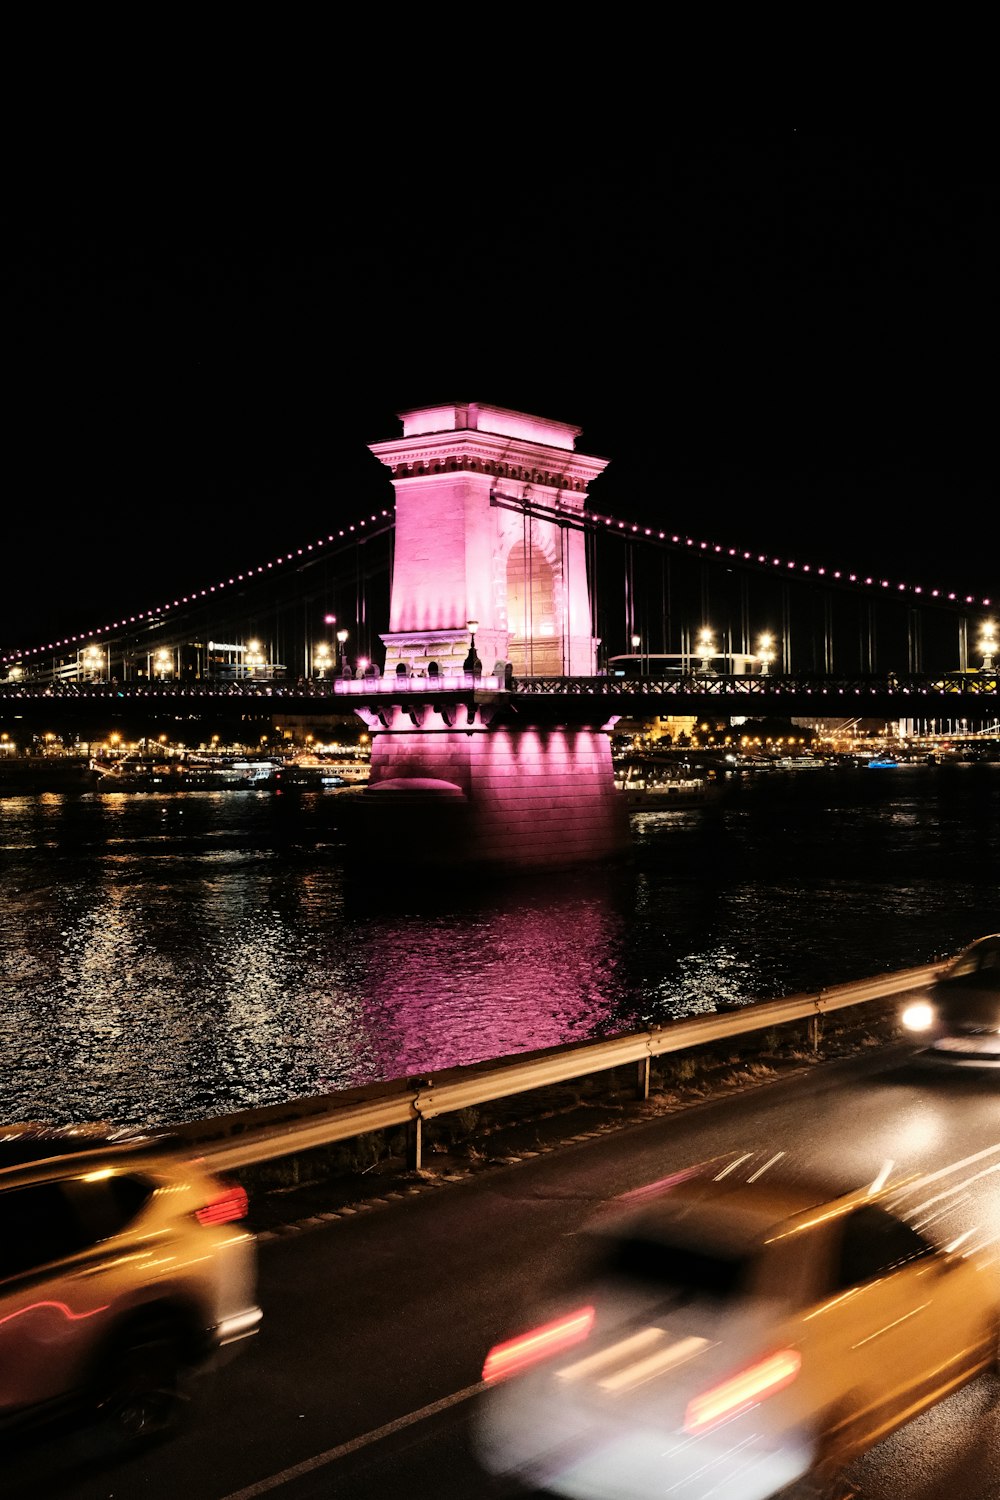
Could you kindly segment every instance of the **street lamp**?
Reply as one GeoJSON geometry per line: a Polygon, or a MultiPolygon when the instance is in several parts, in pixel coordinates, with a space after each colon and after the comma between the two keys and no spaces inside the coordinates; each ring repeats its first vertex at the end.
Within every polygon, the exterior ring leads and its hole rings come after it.
{"type": "Polygon", "coordinates": [[[996,626],[992,620],[988,620],[982,623],[980,637],[976,647],[983,655],[983,671],[990,671],[994,669],[993,655],[998,649],[996,634],[996,626]]]}
{"type": "Polygon", "coordinates": [[[710,660],[716,653],[714,638],[714,633],[710,627],[703,627],[700,631],[698,637],[698,650],[701,661],[701,671],[707,673],[710,669],[710,660]]]}
{"type": "Polygon", "coordinates": [[[349,633],[347,629],[342,628],[337,631],[336,636],[338,644],[338,670],[343,673],[345,662],[345,648],[349,633]]]}
{"type": "Polygon", "coordinates": [[[763,632],[758,639],[758,656],[761,663],[761,675],[768,675],[771,663],[775,660],[774,637],[768,632],[763,632]]]}
{"type": "Polygon", "coordinates": [[[173,670],[173,665],[170,651],[166,648],[160,648],[155,652],[154,663],[156,673],[160,681],[173,670]]]}
{"type": "Polygon", "coordinates": [[[476,651],[475,634],[479,627],[479,621],[470,619],[467,623],[467,627],[470,632],[470,646],[468,654],[463,664],[463,671],[469,675],[478,676],[482,674],[482,663],[476,651]]]}
{"type": "Polygon", "coordinates": [[[90,645],[83,651],[83,666],[89,681],[96,681],[100,680],[103,661],[103,652],[95,645],[90,645]]]}
{"type": "Polygon", "coordinates": [[[320,678],[332,667],[333,660],[329,643],[325,641],[319,643],[315,649],[314,662],[317,673],[320,678]]]}
{"type": "Polygon", "coordinates": [[[265,664],[260,642],[252,639],[247,645],[244,655],[244,661],[250,676],[255,676],[258,669],[265,664]]]}
{"type": "MultiPolygon", "coordinates": [[[[639,634],[633,633],[630,638],[630,642],[633,655],[638,654],[641,646],[641,638],[639,634]]],[[[641,657],[640,659],[640,672],[642,668],[641,657]]]]}

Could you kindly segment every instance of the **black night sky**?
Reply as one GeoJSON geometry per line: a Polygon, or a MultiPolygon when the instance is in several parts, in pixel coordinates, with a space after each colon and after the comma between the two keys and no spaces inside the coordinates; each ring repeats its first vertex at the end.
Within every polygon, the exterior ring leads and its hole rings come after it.
{"type": "Polygon", "coordinates": [[[514,162],[404,141],[392,153],[296,152],[266,136],[128,141],[97,153],[60,151],[53,171],[30,169],[6,193],[4,246],[5,484],[0,650],[28,646],[150,606],[305,543],[392,500],[391,485],[366,444],[398,434],[397,411],[440,401],[481,400],[567,421],[583,428],[577,447],[611,460],[590,495],[595,509],[723,543],[911,582],[1000,595],[993,357],[997,342],[998,199],[994,163],[964,137],[822,133],[792,126],[770,131],[580,143],[570,131],[514,162]]]}

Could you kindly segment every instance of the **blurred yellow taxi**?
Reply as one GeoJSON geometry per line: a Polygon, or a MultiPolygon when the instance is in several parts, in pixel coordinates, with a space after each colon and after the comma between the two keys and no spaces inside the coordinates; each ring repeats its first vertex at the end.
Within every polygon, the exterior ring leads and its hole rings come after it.
{"type": "Polygon", "coordinates": [[[101,1127],[44,1127],[22,1125],[0,1127],[0,1434],[35,1426],[69,1414],[83,1414],[128,1447],[166,1434],[190,1404],[190,1377],[217,1364],[257,1331],[262,1315],[256,1299],[257,1245],[246,1224],[247,1198],[243,1187],[215,1176],[166,1137],[148,1138],[101,1127]]]}
{"type": "Polygon", "coordinates": [[[481,1467],[543,1494],[583,1500],[766,1500],[806,1476],[824,1480],[879,1439],[996,1363],[1000,1330],[1000,1273],[990,1250],[934,1240],[918,1188],[869,1187],[844,1193],[747,1157],[700,1165],[634,1195],[587,1228],[580,1270],[526,1329],[490,1350],[482,1375],[487,1385],[475,1431],[481,1467]]]}

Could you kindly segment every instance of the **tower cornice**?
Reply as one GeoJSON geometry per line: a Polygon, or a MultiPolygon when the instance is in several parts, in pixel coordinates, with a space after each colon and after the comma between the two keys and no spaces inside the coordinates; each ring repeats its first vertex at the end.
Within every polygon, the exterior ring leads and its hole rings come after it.
{"type": "Polygon", "coordinates": [[[370,451],[389,469],[394,481],[465,471],[515,483],[544,486],[551,489],[582,493],[606,468],[608,460],[509,437],[473,431],[453,431],[422,434],[369,444],[370,451]]]}

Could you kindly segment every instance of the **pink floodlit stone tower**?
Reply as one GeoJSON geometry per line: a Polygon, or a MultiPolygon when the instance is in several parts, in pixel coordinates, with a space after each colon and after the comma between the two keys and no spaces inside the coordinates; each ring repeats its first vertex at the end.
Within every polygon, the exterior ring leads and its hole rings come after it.
{"type": "Polygon", "coordinates": [[[478,403],[461,403],[420,408],[400,414],[402,437],[369,445],[372,453],[390,470],[396,499],[396,538],[389,629],[384,636],[387,674],[401,662],[418,672],[435,660],[441,669],[460,668],[469,648],[468,620],[477,620],[476,645],[487,675],[498,661],[511,661],[515,675],[592,675],[599,643],[593,636],[583,531],[558,524],[559,514],[574,517],[582,513],[589,483],[603,472],[607,461],[574,452],[578,427],[478,403]],[[526,503],[552,512],[553,520],[529,517],[515,508],[526,503]]]}
{"type": "Polygon", "coordinates": [[[589,482],[603,471],[606,461],[574,453],[578,428],[495,407],[470,403],[422,408],[402,414],[403,437],[370,446],[391,472],[396,495],[395,553],[385,669],[380,679],[343,681],[338,688],[368,725],[372,736],[371,779],[356,805],[353,851],[384,872],[400,863],[462,868],[521,869],[564,867],[621,855],[629,845],[628,821],[622,796],[615,788],[606,710],[597,695],[579,695],[569,721],[552,722],[552,700],[517,698],[505,685],[504,665],[510,662],[514,675],[592,675],[597,661],[582,531],[559,525],[559,515],[580,515],[589,482]],[[474,621],[481,676],[462,670],[470,646],[469,621],[474,621]],[[526,501],[545,510],[543,519],[524,514],[526,501]]]}

